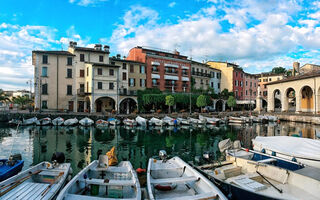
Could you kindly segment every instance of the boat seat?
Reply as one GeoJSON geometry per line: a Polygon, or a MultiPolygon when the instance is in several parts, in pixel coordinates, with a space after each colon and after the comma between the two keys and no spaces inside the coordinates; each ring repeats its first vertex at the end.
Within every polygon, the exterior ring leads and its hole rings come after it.
{"type": "Polygon", "coordinates": [[[59,176],[60,173],[64,171],[52,170],[42,170],[39,174],[39,175],[44,176],[59,176]]]}
{"type": "MultiPolygon", "coordinates": [[[[72,200],[114,200],[114,198],[99,197],[95,196],[80,195],[74,194],[67,194],[65,197],[65,199],[72,200]]],[[[121,200],[134,200],[137,198],[124,198],[121,200]]]]}
{"type": "Polygon", "coordinates": [[[265,159],[257,161],[259,163],[268,163],[278,161],[276,159],[272,158],[267,158],[269,159],[265,159]]]}
{"type": "Polygon", "coordinates": [[[155,179],[151,179],[151,184],[161,184],[174,183],[178,183],[189,182],[196,181],[200,178],[194,176],[190,176],[188,177],[183,177],[171,178],[155,179]]]}
{"type": "Polygon", "coordinates": [[[267,186],[260,183],[254,180],[249,178],[245,175],[241,175],[236,177],[230,178],[230,180],[241,187],[254,192],[260,191],[268,188],[267,187],[267,186]]]}
{"type": "Polygon", "coordinates": [[[132,180],[116,180],[112,179],[108,181],[110,182],[105,182],[105,180],[103,179],[89,179],[85,180],[83,179],[80,181],[85,182],[88,184],[100,185],[111,186],[130,186],[135,185],[135,182],[132,180]]]}
{"type": "MultiPolygon", "coordinates": [[[[197,195],[191,196],[183,196],[183,194],[179,197],[174,197],[174,200],[186,200],[184,199],[193,200],[198,200],[200,199],[205,200],[209,200],[220,199],[218,194],[217,194],[213,192],[209,192],[205,193],[202,193],[197,195]]],[[[164,198],[162,199],[161,197],[161,200],[169,200],[173,199],[172,197],[170,198],[164,198]]]]}
{"type": "Polygon", "coordinates": [[[129,173],[129,171],[127,167],[113,167],[109,166],[108,168],[102,167],[97,167],[93,170],[98,171],[103,171],[113,173],[129,173]]]}

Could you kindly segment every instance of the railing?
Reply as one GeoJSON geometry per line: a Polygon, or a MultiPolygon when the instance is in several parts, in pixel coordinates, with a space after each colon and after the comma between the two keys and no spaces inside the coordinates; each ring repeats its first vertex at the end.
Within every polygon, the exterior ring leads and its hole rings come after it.
{"type": "Polygon", "coordinates": [[[182,73],[182,76],[188,76],[188,73],[182,73]]]}
{"type": "Polygon", "coordinates": [[[157,68],[152,68],[152,72],[159,72],[159,69],[157,68]]]}
{"type": "Polygon", "coordinates": [[[165,84],[166,89],[167,88],[171,88],[174,87],[174,88],[178,86],[175,84],[165,84]]]}
{"type": "Polygon", "coordinates": [[[165,73],[168,74],[178,74],[178,71],[176,70],[165,70],[165,73]]]}

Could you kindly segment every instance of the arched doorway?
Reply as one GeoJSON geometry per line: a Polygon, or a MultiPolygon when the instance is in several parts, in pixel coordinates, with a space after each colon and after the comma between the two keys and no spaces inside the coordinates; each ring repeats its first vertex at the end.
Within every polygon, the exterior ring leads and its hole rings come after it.
{"type": "Polygon", "coordinates": [[[103,112],[101,113],[108,112],[113,112],[111,111],[115,110],[115,100],[113,98],[109,97],[102,97],[98,98],[95,102],[96,110],[96,112],[103,112]]]}
{"type": "Polygon", "coordinates": [[[304,86],[301,90],[301,111],[304,112],[310,112],[314,111],[314,107],[313,94],[313,90],[308,86],[304,86]]]}
{"type": "Polygon", "coordinates": [[[219,100],[216,102],[216,106],[215,107],[217,112],[219,112],[223,111],[223,109],[224,105],[223,107],[224,101],[223,100],[219,100]]]}
{"type": "Polygon", "coordinates": [[[266,100],[262,98],[262,108],[265,109],[267,108],[267,101],[266,100]]]}
{"type": "Polygon", "coordinates": [[[295,112],[296,110],[296,97],[295,90],[292,88],[288,88],[286,91],[285,96],[286,94],[285,102],[282,103],[287,105],[286,111],[287,110],[290,112],[295,112]]]}
{"type": "Polygon", "coordinates": [[[274,100],[274,111],[276,111],[280,112],[281,110],[282,105],[281,104],[281,94],[279,89],[276,89],[273,94],[274,100]]]}
{"type": "Polygon", "coordinates": [[[127,98],[123,99],[120,103],[119,108],[121,114],[129,114],[133,112],[137,109],[137,104],[135,100],[131,98],[127,98]]]}

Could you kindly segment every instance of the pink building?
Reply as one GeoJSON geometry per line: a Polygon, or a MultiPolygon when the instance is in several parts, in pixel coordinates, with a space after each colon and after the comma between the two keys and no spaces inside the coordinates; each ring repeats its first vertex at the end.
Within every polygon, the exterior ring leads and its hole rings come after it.
{"type": "Polygon", "coordinates": [[[257,94],[258,83],[258,79],[255,75],[246,73],[244,73],[244,78],[243,95],[243,100],[247,101],[250,105],[250,100],[253,101],[255,101],[257,94]]]}

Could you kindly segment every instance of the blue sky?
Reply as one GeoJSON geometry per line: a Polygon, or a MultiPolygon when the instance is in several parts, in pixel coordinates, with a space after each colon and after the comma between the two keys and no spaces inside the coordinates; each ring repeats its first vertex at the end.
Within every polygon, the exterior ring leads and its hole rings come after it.
{"type": "Polygon", "coordinates": [[[56,50],[62,49],[66,50],[70,40],[78,41],[78,45],[91,46],[96,43],[110,44],[112,54],[126,55],[129,49],[136,46],[151,46],[171,50],[178,49],[181,53],[199,61],[214,60],[233,62],[243,67],[247,72],[254,73],[269,71],[276,66],[291,67],[293,61],[299,61],[302,65],[306,63],[320,64],[319,56],[320,38],[320,1],[280,0],[239,0],[235,1],[213,0],[165,0],[159,1],[141,0],[137,1],[129,0],[43,0],[39,1],[31,0],[1,0],[0,5],[0,88],[7,89],[28,89],[26,81],[33,78],[33,68],[31,62],[31,50],[38,49],[56,50]]]}

